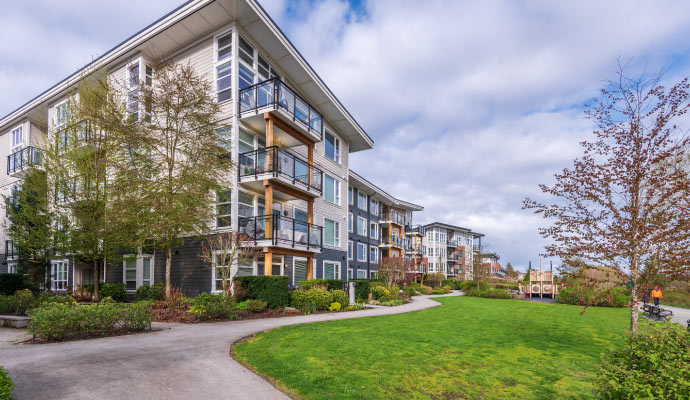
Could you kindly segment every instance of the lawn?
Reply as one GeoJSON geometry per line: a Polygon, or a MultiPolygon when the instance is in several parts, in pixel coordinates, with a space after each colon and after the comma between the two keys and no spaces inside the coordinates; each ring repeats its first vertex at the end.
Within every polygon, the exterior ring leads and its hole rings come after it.
{"type": "Polygon", "coordinates": [[[556,304],[541,304],[527,301],[456,297],[438,299],[443,306],[407,314],[327,322],[285,327],[262,333],[234,346],[234,357],[259,373],[275,379],[276,385],[306,399],[539,399],[594,398],[594,379],[602,351],[612,346],[623,344],[629,317],[629,309],[591,308],[581,315],[582,307],[556,304]]]}

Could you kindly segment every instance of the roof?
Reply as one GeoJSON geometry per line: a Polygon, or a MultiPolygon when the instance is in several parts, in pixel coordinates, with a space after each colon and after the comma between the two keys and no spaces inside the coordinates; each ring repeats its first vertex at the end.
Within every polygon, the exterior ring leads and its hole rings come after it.
{"type": "Polygon", "coordinates": [[[389,194],[354,171],[350,170],[349,173],[349,181],[359,188],[363,188],[367,189],[369,195],[378,195],[379,199],[389,206],[396,206],[411,211],[423,211],[424,207],[419,205],[398,199],[389,194]]]}
{"type": "Polygon", "coordinates": [[[484,237],[485,235],[477,232],[473,232],[471,229],[457,226],[439,222],[433,222],[425,225],[423,226],[427,229],[431,227],[438,227],[443,228],[448,230],[461,231],[468,233],[475,237],[484,237]]]}
{"type": "Polygon", "coordinates": [[[272,34],[271,51],[281,52],[290,57],[280,57],[277,64],[299,75],[297,88],[303,92],[308,101],[317,106],[327,120],[342,134],[349,140],[351,152],[373,148],[373,141],[333,93],[256,0],[189,0],[117,45],[15,110],[0,119],[0,129],[26,118],[60,97],[84,76],[102,67],[115,65],[150,46],[161,51],[157,54],[168,54],[185,46],[202,36],[207,35],[227,24],[230,18],[234,18],[244,28],[252,34],[272,34]]]}

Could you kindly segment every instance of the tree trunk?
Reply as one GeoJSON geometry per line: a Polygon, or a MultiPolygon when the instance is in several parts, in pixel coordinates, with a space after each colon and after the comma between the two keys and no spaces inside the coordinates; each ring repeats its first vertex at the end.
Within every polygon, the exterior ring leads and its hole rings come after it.
{"type": "Polygon", "coordinates": [[[170,298],[171,294],[171,273],[172,253],[172,249],[173,248],[169,247],[166,252],[166,256],[165,277],[165,294],[166,298],[170,298]]]}
{"type": "Polygon", "coordinates": [[[637,288],[634,283],[631,292],[631,314],[630,329],[632,333],[637,333],[638,329],[639,316],[638,301],[637,288]]]}
{"type": "Polygon", "coordinates": [[[100,299],[99,286],[99,279],[98,262],[94,258],[93,262],[93,266],[94,274],[93,272],[94,282],[94,290],[93,297],[95,301],[99,301],[100,299]]]}

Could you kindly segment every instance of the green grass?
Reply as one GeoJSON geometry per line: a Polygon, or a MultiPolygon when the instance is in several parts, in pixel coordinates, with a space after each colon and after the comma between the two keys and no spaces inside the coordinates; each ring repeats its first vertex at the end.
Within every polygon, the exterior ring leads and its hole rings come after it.
{"type": "Polygon", "coordinates": [[[663,305],[673,306],[677,307],[686,308],[690,308],[690,296],[687,292],[683,291],[679,291],[665,290],[663,292],[663,296],[660,302],[662,306],[663,305]]]}
{"type": "Polygon", "coordinates": [[[236,344],[233,351],[236,359],[263,375],[273,378],[279,386],[307,399],[539,399],[594,398],[594,380],[601,353],[610,346],[623,344],[629,319],[629,309],[590,308],[581,316],[582,307],[557,304],[542,304],[524,301],[460,297],[438,298],[443,306],[407,314],[308,324],[281,328],[259,334],[247,341],[236,344]]]}

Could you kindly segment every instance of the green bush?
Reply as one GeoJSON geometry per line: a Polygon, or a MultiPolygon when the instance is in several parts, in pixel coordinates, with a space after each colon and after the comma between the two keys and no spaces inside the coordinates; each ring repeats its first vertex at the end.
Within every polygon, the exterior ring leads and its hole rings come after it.
{"type": "Polygon", "coordinates": [[[134,295],[134,301],[149,300],[157,301],[159,300],[163,300],[165,296],[165,288],[163,283],[157,283],[152,286],[146,285],[140,286],[136,291],[134,295]]]}
{"type": "Polygon", "coordinates": [[[246,308],[248,311],[256,313],[263,312],[267,307],[267,302],[260,300],[252,299],[247,301],[246,308]]]}
{"type": "Polygon", "coordinates": [[[15,293],[16,291],[21,290],[26,288],[23,274],[13,273],[4,273],[0,275],[0,294],[6,295],[10,295],[15,293]]]}
{"type": "Polygon", "coordinates": [[[110,297],[117,302],[127,302],[126,287],[125,283],[119,282],[121,283],[101,283],[99,287],[99,294],[101,298],[110,297]]]}
{"type": "Polygon", "coordinates": [[[329,290],[330,298],[330,302],[333,303],[348,304],[349,301],[348,296],[346,292],[340,289],[337,289],[333,290],[329,290]]]}
{"type": "Polygon", "coordinates": [[[455,279],[445,279],[441,281],[441,286],[447,286],[454,287],[457,280],[455,279]]]}
{"type": "Polygon", "coordinates": [[[370,281],[365,279],[356,279],[350,281],[355,283],[355,299],[360,300],[367,301],[370,291],[370,281]]]}
{"type": "Polygon", "coordinates": [[[681,325],[672,323],[668,324],[650,323],[641,325],[639,333],[628,336],[626,345],[610,351],[605,355],[599,371],[598,385],[599,397],[603,399],[635,399],[639,398],[670,399],[688,398],[690,391],[690,333],[681,325]]]}
{"type": "Polygon", "coordinates": [[[235,277],[233,281],[241,283],[242,290],[247,290],[247,299],[261,300],[266,302],[268,307],[272,309],[280,307],[284,307],[290,304],[289,276],[242,276],[240,277],[235,277]]]}
{"type": "Polygon", "coordinates": [[[27,315],[28,312],[39,305],[38,299],[34,297],[33,293],[28,289],[18,290],[14,295],[14,309],[15,307],[14,315],[27,315]]]}
{"type": "Polygon", "coordinates": [[[130,304],[114,303],[104,303],[88,305],[69,305],[61,303],[46,303],[32,311],[32,320],[28,327],[28,332],[41,339],[50,340],[62,340],[72,338],[81,338],[99,336],[106,336],[143,330],[149,326],[153,319],[152,313],[148,310],[149,302],[128,303],[130,304]]]}
{"type": "Polygon", "coordinates": [[[623,287],[615,287],[608,289],[596,289],[588,287],[578,286],[571,286],[560,290],[557,297],[557,301],[565,304],[610,307],[624,307],[629,304],[630,296],[630,291],[623,287]]]}
{"type": "Polygon", "coordinates": [[[465,295],[475,297],[491,298],[502,299],[511,299],[512,297],[509,291],[502,289],[492,289],[494,288],[484,290],[475,288],[476,286],[465,291],[465,295]]]}
{"type": "Polygon", "coordinates": [[[342,290],[344,286],[344,281],[340,279],[310,279],[312,280],[302,281],[298,284],[300,290],[307,290],[315,287],[319,287],[324,288],[328,290],[342,290]]]}
{"type": "Polygon", "coordinates": [[[389,288],[388,289],[389,295],[389,299],[394,300],[401,298],[400,287],[396,285],[397,286],[392,286],[389,288]]]}
{"type": "Polygon", "coordinates": [[[14,385],[12,381],[4,367],[0,366],[0,400],[10,400],[11,396],[11,392],[14,387],[14,385]]]}
{"type": "Polygon", "coordinates": [[[407,286],[403,287],[403,295],[408,298],[412,297],[417,295],[417,291],[416,288],[411,285],[409,286],[407,286]]]}
{"type": "Polygon", "coordinates": [[[308,313],[318,310],[327,310],[331,303],[331,293],[321,288],[313,288],[308,290],[297,290],[292,292],[292,307],[296,308],[308,313]]]}
{"type": "Polygon", "coordinates": [[[22,316],[28,315],[31,310],[42,304],[49,303],[59,303],[71,305],[75,300],[71,295],[58,295],[48,292],[41,292],[38,296],[34,296],[32,292],[27,289],[23,289],[10,296],[0,295],[0,314],[12,314],[22,316]]]}
{"type": "Polygon", "coordinates": [[[230,296],[223,293],[214,294],[208,293],[201,293],[200,295],[193,299],[189,312],[197,315],[199,319],[203,320],[216,319],[223,319],[228,317],[237,307],[237,303],[235,299],[230,296]]]}
{"type": "Polygon", "coordinates": [[[470,289],[471,288],[476,288],[476,282],[467,280],[469,281],[464,281],[460,283],[460,290],[466,291],[470,289]]]}
{"type": "Polygon", "coordinates": [[[371,289],[371,291],[373,299],[380,302],[387,301],[390,299],[390,294],[389,290],[382,286],[376,286],[371,289]]]}

